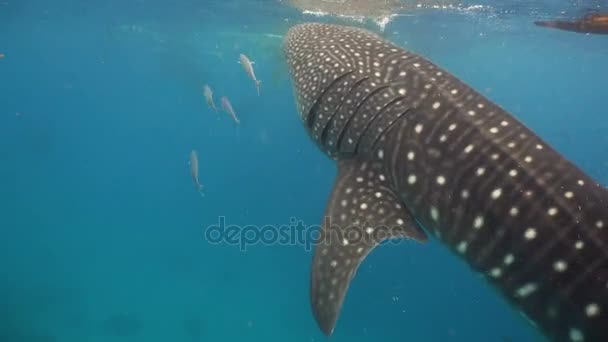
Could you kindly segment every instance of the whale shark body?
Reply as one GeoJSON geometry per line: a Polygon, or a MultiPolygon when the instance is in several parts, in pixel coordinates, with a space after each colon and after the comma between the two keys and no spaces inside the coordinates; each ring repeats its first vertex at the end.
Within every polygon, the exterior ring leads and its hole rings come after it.
{"type": "Polygon", "coordinates": [[[499,290],[510,303],[522,313],[550,339],[557,341],[608,341],[608,191],[561,155],[514,117],[438,66],[418,55],[407,51],[365,30],[344,26],[312,23],[293,26],[285,36],[284,49],[293,82],[300,117],[311,137],[325,154],[337,161],[338,175],[327,205],[320,238],[316,245],[312,264],[310,298],[315,319],[326,336],[333,333],[348,287],[358,267],[374,247],[390,238],[403,238],[423,242],[431,235],[444,243],[499,290]]]}

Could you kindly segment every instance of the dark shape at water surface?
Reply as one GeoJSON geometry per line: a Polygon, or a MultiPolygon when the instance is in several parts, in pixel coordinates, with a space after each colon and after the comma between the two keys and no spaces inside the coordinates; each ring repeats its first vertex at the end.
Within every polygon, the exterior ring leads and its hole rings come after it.
{"type": "Polygon", "coordinates": [[[537,21],[534,23],[538,26],[554,28],[569,31],[584,33],[604,34],[608,34],[608,13],[601,14],[597,13],[593,14],[589,14],[577,20],[571,21],[562,20],[546,21],[537,21]]]}
{"type": "Polygon", "coordinates": [[[140,333],[142,329],[142,323],[133,313],[121,313],[112,315],[105,319],[102,324],[102,329],[105,334],[110,335],[121,337],[131,337],[136,335],[140,333]]]}

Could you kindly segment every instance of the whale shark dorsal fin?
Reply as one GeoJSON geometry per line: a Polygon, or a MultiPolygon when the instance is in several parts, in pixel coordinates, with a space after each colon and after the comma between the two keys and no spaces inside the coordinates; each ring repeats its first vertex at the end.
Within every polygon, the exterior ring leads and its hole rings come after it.
{"type": "Polygon", "coordinates": [[[332,334],[351,280],[359,266],[372,249],[382,242],[390,238],[405,238],[423,242],[427,240],[427,236],[412,217],[395,194],[390,190],[386,176],[382,174],[381,164],[350,159],[340,161],[338,167],[338,175],[327,206],[321,229],[321,235],[316,244],[311,273],[310,298],[314,316],[322,331],[328,336],[332,334]]]}

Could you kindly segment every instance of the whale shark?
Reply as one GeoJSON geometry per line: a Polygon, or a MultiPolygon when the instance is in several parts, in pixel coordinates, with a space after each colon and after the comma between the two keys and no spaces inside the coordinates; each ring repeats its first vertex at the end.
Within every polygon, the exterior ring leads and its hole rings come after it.
{"type": "Polygon", "coordinates": [[[589,34],[608,34],[608,13],[592,13],[586,15],[582,18],[574,20],[563,20],[541,21],[535,21],[535,25],[545,27],[554,28],[567,31],[589,34]]]}
{"type": "Polygon", "coordinates": [[[290,74],[299,117],[314,143],[337,164],[337,176],[326,206],[320,237],[315,244],[310,280],[310,300],[314,317],[323,333],[329,337],[333,333],[349,286],[359,266],[374,248],[391,239],[408,240],[424,243],[431,238],[442,243],[497,289],[509,304],[522,314],[551,341],[608,341],[608,191],[543,140],[512,115],[436,64],[364,29],[331,24],[305,23],[291,27],[284,38],[284,52],[290,74]]]}

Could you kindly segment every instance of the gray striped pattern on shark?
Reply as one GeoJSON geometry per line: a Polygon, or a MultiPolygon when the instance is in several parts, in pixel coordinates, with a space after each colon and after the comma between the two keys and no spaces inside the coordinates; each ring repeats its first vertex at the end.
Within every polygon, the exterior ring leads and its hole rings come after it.
{"type": "Polygon", "coordinates": [[[514,117],[435,64],[362,29],[328,24],[302,24],[291,28],[285,38],[284,48],[292,78],[301,119],[315,143],[338,163],[338,176],[326,209],[322,237],[315,249],[311,275],[311,303],[316,320],[325,334],[332,334],[350,282],[365,256],[384,239],[402,237],[424,242],[428,232],[444,243],[498,289],[506,299],[553,341],[608,341],[608,191],[561,155],[514,117]]]}

